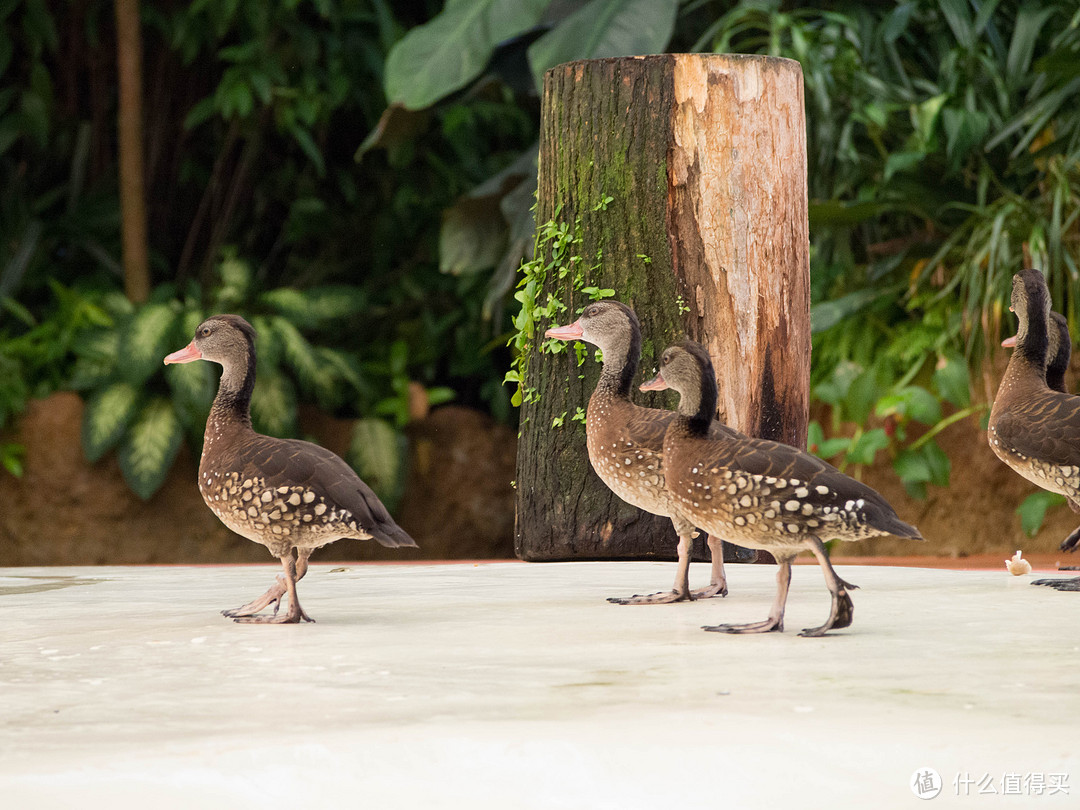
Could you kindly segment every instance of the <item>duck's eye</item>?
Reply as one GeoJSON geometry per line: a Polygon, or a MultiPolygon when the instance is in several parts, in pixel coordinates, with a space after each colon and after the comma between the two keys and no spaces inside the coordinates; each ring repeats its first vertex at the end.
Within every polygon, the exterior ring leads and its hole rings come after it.
{"type": "Polygon", "coordinates": [[[211,333],[211,329],[206,326],[199,329],[198,335],[201,337],[208,337],[211,333]]]}
{"type": "Polygon", "coordinates": [[[586,315],[591,317],[595,316],[599,314],[599,309],[596,305],[589,307],[586,311],[586,315]]]}

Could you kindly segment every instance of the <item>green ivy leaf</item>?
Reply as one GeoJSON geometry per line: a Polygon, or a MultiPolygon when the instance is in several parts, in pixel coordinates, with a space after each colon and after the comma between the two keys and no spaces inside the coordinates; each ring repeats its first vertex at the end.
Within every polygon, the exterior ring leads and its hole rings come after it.
{"type": "Polygon", "coordinates": [[[82,445],[85,456],[91,462],[95,462],[99,459],[119,441],[135,413],[140,393],[137,387],[127,382],[118,382],[97,392],[87,401],[82,422],[82,445]]]}
{"type": "Polygon", "coordinates": [[[156,397],[146,404],[129,428],[126,439],[119,448],[118,456],[124,477],[131,489],[143,499],[148,499],[160,488],[174,460],[182,442],[181,424],[171,403],[163,397],[156,397]]]}

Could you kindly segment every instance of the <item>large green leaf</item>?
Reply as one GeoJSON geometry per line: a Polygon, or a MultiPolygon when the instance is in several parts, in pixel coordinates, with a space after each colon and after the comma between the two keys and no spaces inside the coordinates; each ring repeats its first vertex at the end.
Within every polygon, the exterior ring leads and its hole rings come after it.
{"type": "Polygon", "coordinates": [[[116,329],[90,329],[83,333],[75,347],[76,359],[72,369],[69,384],[73,390],[80,391],[96,388],[107,381],[113,375],[119,355],[120,337],[116,329]]]}
{"type": "Polygon", "coordinates": [[[281,339],[275,330],[272,317],[254,316],[249,321],[257,332],[256,345],[259,374],[265,369],[274,369],[281,363],[284,349],[281,339]]]}
{"type": "Polygon", "coordinates": [[[126,325],[121,334],[120,356],[122,360],[118,365],[118,371],[124,379],[136,385],[140,385],[161,368],[164,356],[176,348],[172,344],[178,342],[176,328],[178,321],[178,312],[168,304],[147,304],[141,308],[126,325]]]}
{"type": "Polygon", "coordinates": [[[948,351],[939,356],[933,375],[933,380],[938,393],[949,402],[958,407],[963,408],[970,404],[970,383],[968,366],[962,355],[954,351],[948,351]]]}
{"type": "Polygon", "coordinates": [[[156,397],[146,404],[129,428],[125,441],[120,446],[118,455],[123,475],[131,489],[143,499],[148,499],[163,483],[182,442],[182,431],[180,422],[170,402],[162,397],[156,397]]]}
{"type": "Polygon", "coordinates": [[[430,106],[447,95],[463,87],[483,71],[498,44],[523,32],[535,25],[550,0],[448,0],[443,11],[427,23],[412,29],[391,49],[385,64],[385,93],[390,104],[398,103],[408,109],[419,109],[430,106]]]}
{"type": "Polygon", "coordinates": [[[251,408],[253,423],[256,430],[269,435],[282,437],[296,435],[297,429],[297,410],[296,393],[290,381],[281,373],[267,373],[257,376],[252,399],[251,408]]]}
{"type": "Polygon", "coordinates": [[[875,218],[889,211],[893,207],[888,204],[875,201],[861,201],[849,202],[838,200],[810,200],[808,207],[808,219],[812,229],[820,227],[833,226],[841,227],[855,225],[875,218]]]}
{"type": "Polygon", "coordinates": [[[1039,491],[1028,496],[1016,510],[1021,519],[1021,527],[1025,534],[1030,537],[1035,535],[1041,527],[1047,511],[1050,507],[1061,505],[1065,503],[1065,498],[1058,494],[1045,491],[1039,491]]]}
{"type": "Polygon", "coordinates": [[[854,464],[869,465],[873,463],[877,452],[889,447],[889,438],[883,429],[875,428],[859,436],[852,444],[847,453],[847,460],[854,464]]]}
{"type": "Polygon", "coordinates": [[[196,437],[202,433],[216,390],[217,375],[214,364],[202,362],[183,364],[173,364],[165,368],[165,376],[170,388],[173,405],[188,436],[196,437]]]}
{"type": "Polygon", "coordinates": [[[528,50],[529,62],[538,88],[542,87],[543,72],[561,63],[582,59],[653,54],[664,52],[673,32],[678,4],[678,0],[591,0],[531,45],[528,50]]]}
{"type": "Polygon", "coordinates": [[[118,382],[95,393],[86,403],[82,424],[82,443],[85,456],[91,462],[95,462],[117,443],[134,416],[139,398],[139,388],[127,382],[118,382]]]}
{"type": "Polygon", "coordinates": [[[909,385],[891,394],[884,396],[878,402],[876,408],[877,415],[883,417],[894,414],[920,422],[927,425],[935,425],[941,418],[941,406],[937,398],[924,388],[916,385],[909,385]]]}
{"type": "Polygon", "coordinates": [[[277,288],[261,295],[259,300],[299,328],[306,329],[321,329],[336,320],[359,314],[367,305],[367,293],[357,286],[335,285],[326,285],[302,290],[291,288],[277,288]]]}
{"type": "Polygon", "coordinates": [[[1025,3],[1016,11],[1016,21],[1009,47],[1004,77],[1011,84],[1019,84],[1030,79],[1031,63],[1042,27],[1057,12],[1052,4],[1042,8],[1040,3],[1025,3]]]}
{"type": "Polygon", "coordinates": [[[394,508],[400,498],[404,483],[406,443],[403,436],[382,419],[368,418],[357,420],[354,426],[352,441],[346,458],[360,476],[376,493],[390,509],[394,508]]]}
{"type": "Polygon", "coordinates": [[[903,288],[902,283],[881,288],[865,288],[830,301],[819,302],[811,307],[811,334],[818,334],[855,315],[883,298],[894,300],[896,296],[903,288]]]}
{"type": "Polygon", "coordinates": [[[296,374],[303,391],[311,394],[321,402],[332,398],[337,380],[334,368],[320,363],[319,358],[311,344],[291,323],[283,318],[275,317],[273,320],[274,330],[281,339],[286,361],[296,374]]]}
{"type": "Polygon", "coordinates": [[[531,241],[535,230],[532,213],[536,185],[538,142],[525,150],[508,166],[471,190],[444,213],[440,234],[440,271],[456,275],[477,272],[498,265],[509,265],[511,278],[504,280],[502,294],[509,290],[524,251],[522,246],[531,241]],[[506,249],[508,236],[517,246],[512,244],[509,257],[506,249]]]}
{"type": "Polygon", "coordinates": [[[470,274],[493,267],[503,256],[507,240],[506,225],[501,216],[498,199],[490,198],[476,199],[463,199],[444,212],[439,237],[439,253],[440,271],[454,275],[470,274]]]}

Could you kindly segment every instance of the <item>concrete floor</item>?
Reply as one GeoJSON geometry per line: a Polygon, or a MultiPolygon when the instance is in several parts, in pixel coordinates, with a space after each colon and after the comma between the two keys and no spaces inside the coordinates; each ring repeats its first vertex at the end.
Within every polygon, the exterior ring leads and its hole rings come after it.
{"type": "MultiPolygon", "coordinates": [[[[7,808],[489,808],[886,808],[919,805],[910,785],[916,773],[933,767],[945,784],[936,804],[1080,807],[1080,594],[1035,587],[1005,573],[838,565],[841,576],[857,584],[854,627],[822,639],[798,638],[797,629],[821,623],[829,600],[817,567],[795,567],[784,635],[732,636],[701,632],[700,625],[765,618],[773,593],[773,567],[729,566],[730,597],[687,604],[627,607],[606,604],[604,598],[669,587],[675,567],[661,563],[315,565],[300,587],[301,603],[318,624],[242,627],[217,614],[262,593],[277,570],[275,566],[0,569],[0,806],[7,808]],[[989,784],[1000,794],[1016,782],[1021,795],[978,795],[989,784]]],[[[694,585],[707,579],[707,566],[698,563],[691,572],[694,585]]]]}

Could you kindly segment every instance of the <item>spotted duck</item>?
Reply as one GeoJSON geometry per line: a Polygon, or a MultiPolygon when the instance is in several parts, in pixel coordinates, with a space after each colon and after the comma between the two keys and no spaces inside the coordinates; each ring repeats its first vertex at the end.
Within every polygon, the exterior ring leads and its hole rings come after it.
{"type": "MultiPolygon", "coordinates": [[[[1052,367],[1061,364],[1061,353],[1071,350],[1071,338],[1050,310],[1050,297],[1045,280],[1038,270],[1026,269],[1013,276],[1011,308],[1019,320],[1016,337],[1004,342],[1015,347],[995,398],[988,426],[988,441],[995,454],[1016,472],[1041,488],[1063,495],[1074,511],[1080,511],[1080,397],[1065,393],[1063,378],[1059,387],[1052,367]]],[[[1063,590],[1080,591],[1080,579],[1042,580],[1036,581],[1063,590]]],[[[1079,527],[1061,542],[1062,551],[1075,551],[1080,545],[1079,527]]]]}
{"type": "Polygon", "coordinates": [[[237,315],[218,315],[201,322],[188,346],[165,357],[165,364],[207,360],[223,366],[219,387],[207,421],[199,470],[199,489],[207,505],[230,530],[265,546],[282,561],[283,571],[265,594],[241,607],[222,612],[241,623],[294,623],[311,620],[297,600],[296,583],[305,576],[312,551],[341,538],[373,539],[387,547],[416,547],[416,543],[394,520],[375,494],[344,461],[329,450],[303,440],[271,438],[254,432],[249,411],[256,370],[255,331],[247,321],[237,315]],[[279,614],[280,599],[288,594],[289,611],[279,614]],[[273,615],[257,615],[272,606],[273,615]]]}
{"type": "Polygon", "coordinates": [[[771,552],[778,562],[776,599],[767,619],[754,623],[707,626],[705,630],[730,633],[761,633],[782,630],[793,559],[800,551],[809,550],[817,558],[832,596],[831,612],[823,625],[801,631],[801,636],[816,636],[851,625],[854,610],[848,591],[855,588],[835,574],[822,540],[857,540],[879,535],[922,540],[918,530],[900,520],[890,505],[873,489],[845,475],[825,461],[788,445],[738,434],[711,435],[710,422],[718,397],[712,362],[702,345],[687,340],[665,350],[657,377],[641,386],[644,390],[676,389],[680,396],[678,415],[667,427],[663,448],[667,486],[676,509],[687,521],[738,544],[771,552]]]}
{"type": "MultiPolygon", "coordinates": [[[[662,452],[664,434],[674,415],[671,411],[641,407],[630,400],[631,387],[640,362],[641,332],[638,318],[630,307],[611,299],[590,304],[573,324],[549,328],[544,335],[561,340],[583,340],[600,348],[603,355],[602,371],[595,390],[589,400],[586,422],[587,446],[590,462],[602,481],[621,499],[652,514],[671,517],[679,538],[678,563],[674,586],[670,591],[624,597],[613,597],[608,600],[618,604],[658,604],[727,595],[721,539],[710,534],[707,540],[711,555],[711,578],[708,587],[691,590],[689,586],[689,568],[692,540],[696,533],[694,526],[674,515],[665,485],[662,452]]],[[[714,420],[709,428],[718,433],[729,429],[714,420]]]]}

